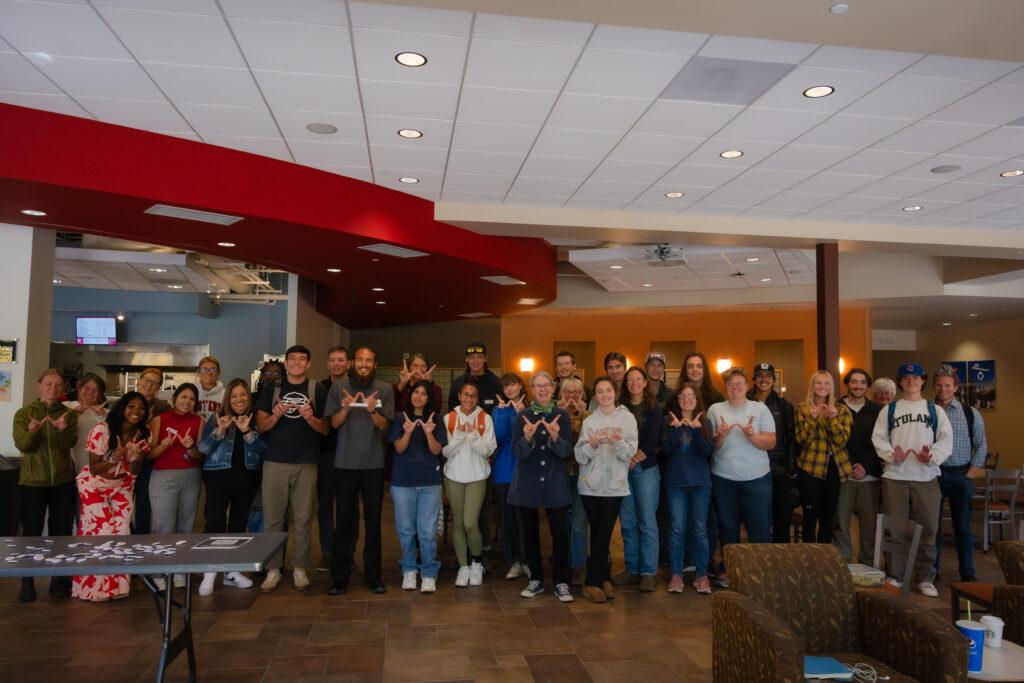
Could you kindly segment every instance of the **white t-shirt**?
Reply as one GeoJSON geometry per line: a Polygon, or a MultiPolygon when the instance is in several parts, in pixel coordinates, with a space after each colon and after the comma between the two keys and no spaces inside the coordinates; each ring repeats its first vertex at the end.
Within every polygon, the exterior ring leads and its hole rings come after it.
{"type": "Polygon", "coordinates": [[[888,422],[889,408],[884,405],[876,421],[872,436],[872,441],[878,455],[884,462],[883,478],[927,482],[941,475],[940,466],[952,453],[953,434],[952,429],[944,410],[936,406],[937,428],[937,439],[933,432],[926,400],[911,401],[902,399],[897,401],[894,416],[894,425],[890,433],[888,422]],[[911,453],[902,463],[896,464],[894,457],[894,448],[897,444],[904,450],[918,451],[924,446],[929,446],[930,458],[928,463],[922,463],[911,453]]]}
{"type": "MultiPolygon", "coordinates": [[[[712,475],[735,481],[750,481],[766,475],[770,470],[769,456],[766,450],[756,448],[743,431],[737,427],[726,436],[721,446],[715,450],[712,462],[712,475]]],[[[752,416],[755,433],[776,433],[775,422],[769,409],[761,402],[746,400],[743,406],[735,408],[727,402],[716,403],[708,409],[706,418],[709,424],[709,429],[713,434],[722,417],[727,424],[745,425],[752,416]]]]}

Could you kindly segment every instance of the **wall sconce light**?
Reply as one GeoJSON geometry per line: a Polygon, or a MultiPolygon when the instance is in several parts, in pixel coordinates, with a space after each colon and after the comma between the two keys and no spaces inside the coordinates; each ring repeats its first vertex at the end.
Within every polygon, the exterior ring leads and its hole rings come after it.
{"type": "Polygon", "coordinates": [[[838,369],[840,378],[844,375],[846,368],[846,363],[844,357],[839,357],[838,362],[838,369]]]}
{"type": "Polygon", "coordinates": [[[731,358],[719,358],[716,362],[716,369],[719,375],[723,373],[730,368],[734,366],[731,358]]]}
{"type": "Polygon", "coordinates": [[[529,357],[524,357],[519,360],[519,368],[520,372],[528,373],[533,372],[535,364],[533,358],[529,357]]]}

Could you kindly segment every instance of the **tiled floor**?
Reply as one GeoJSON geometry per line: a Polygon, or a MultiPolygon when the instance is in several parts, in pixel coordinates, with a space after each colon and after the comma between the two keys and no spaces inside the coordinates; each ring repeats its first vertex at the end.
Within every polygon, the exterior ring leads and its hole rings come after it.
{"type": "MultiPolygon", "coordinates": [[[[273,594],[219,587],[212,597],[194,599],[194,627],[200,679],[203,683],[265,681],[415,681],[456,680],[570,683],[577,681],[711,681],[711,599],[688,588],[682,595],[667,595],[663,575],[656,594],[640,594],[634,587],[620,590],[612,603],[596,606],[580,599],[566,606],[549,594],[528,601],[517,595],[525,583],[505,581],[497,555],[495,570],[481,587],[454,589],[451,548],[442,550],[446,565],[436,594],[405,593],[398,588],[397,545],[392,524],[385,524],[386,595],[371,595],[355,575],[347,596],[327,597],[325,575],[319,574],[304,595],[294,591],[285,579],[273,594]]],[[[46,580],[36,580],[41,597],[36,604],[17,604],[17,580],[0,580],[0,680],[112,683],[153,680],[159,647],[159,631],[151,597],[137,585],[129,600],[98,604],[51,600],[46,594],[46,580]]],[[[993,555],[975,554],[979,580],[1002,580],[993,555]]],[[[915,602],[947,614],[948,594],[943,580],[939,600],[914,595],[915,602]]],[[[956,580],[955,555],[950,544],[944,558],[943,579],[956,580]]],[[[172,668],[174,680],[184,680],[183,655],[172,668]]],[[[613,548],[617,569],[621,563],[621,544],[613,548]]]]}

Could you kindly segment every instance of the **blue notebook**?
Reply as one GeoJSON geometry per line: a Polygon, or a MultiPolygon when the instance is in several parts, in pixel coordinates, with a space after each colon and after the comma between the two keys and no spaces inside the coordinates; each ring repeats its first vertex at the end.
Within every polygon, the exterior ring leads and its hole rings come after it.
{"type": "Polygon", "coordinates": [[[849,681],[853,679],[853,674],[851,670],[834,658],[830,657],[814,656],[805,656],[804,661],[804,677],[807,679],[817,679],[842,680],[849,681]]]}

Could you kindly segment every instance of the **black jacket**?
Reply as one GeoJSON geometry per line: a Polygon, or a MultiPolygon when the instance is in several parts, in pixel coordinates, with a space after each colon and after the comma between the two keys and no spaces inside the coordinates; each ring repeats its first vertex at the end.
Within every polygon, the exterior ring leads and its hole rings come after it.
{"type": "MultiPolygon", "coordinates": [[[[877,418],[882,409],[880,405],[866,399],[864,406],[858,411],[851,410],[852,419],[851,432],[847,445],[847,452],[851,465],[860,463],[864,468],[869,476],[881,477],[883,472],[882,462],[878,456],[872,441],[872,435],[877,418]]],[[[849,407],[844,396],[839,402],[849,407]]]]}
{"type": "MultiPolygon", "coordinates": [[[[498,376],[490,370],[486,370],[481,376],[472,377],[478,388],[478,404],[489,416],[497,404],[497,399],[499,395],[503,396],[502,390],[498,376]]],[[[448,412],[460,405],[459,394],[462,387],[470,376],[468,371],[452,380],[448,401],[448,412]]]]}
{"type": "MultiPolygon", "coordinates": [[[[774,419],[776,428],[776,445],[768,451],[772,476],[784,476],[795,472],[795,465],[799,448],[795,436],[795,428],[794,407],[790,402],[773,390],[769,394],[764,403],[771,413],[774,419]]],[[[747,396],[748,400],[755,400],[755,394],[752,390],[747,396]]]]}

